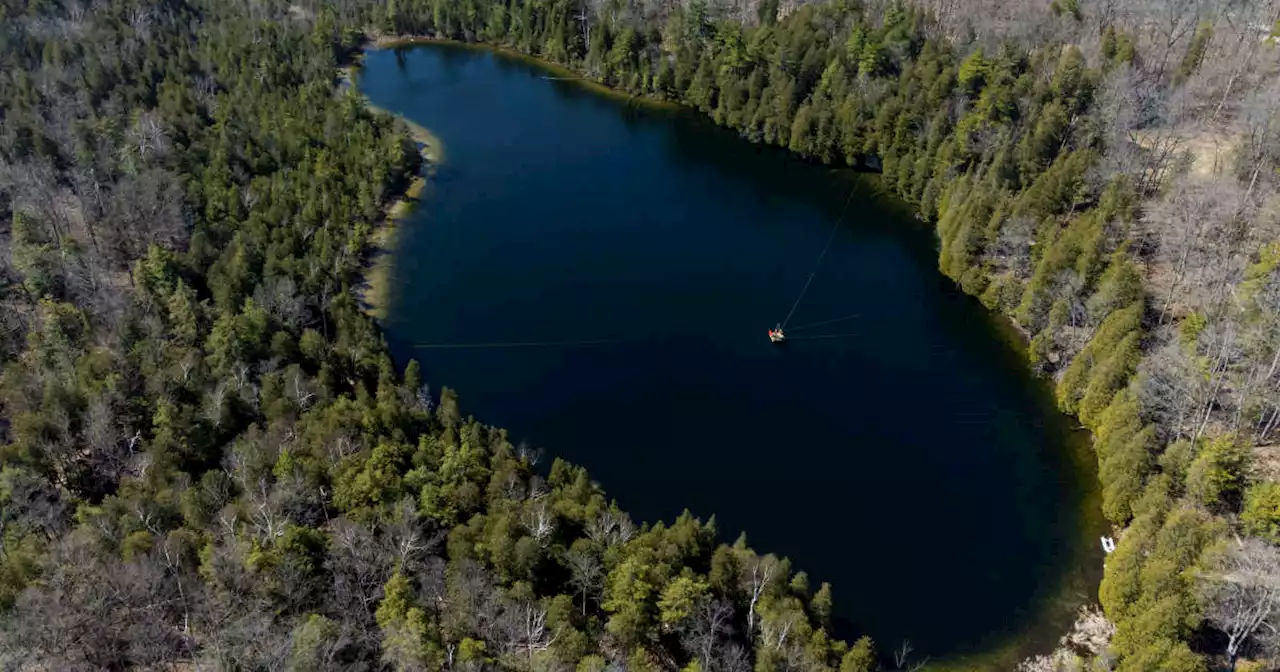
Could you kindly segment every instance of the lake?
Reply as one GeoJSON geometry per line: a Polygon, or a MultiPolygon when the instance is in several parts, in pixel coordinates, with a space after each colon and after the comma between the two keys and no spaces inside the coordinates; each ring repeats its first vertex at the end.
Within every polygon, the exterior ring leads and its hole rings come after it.
{"type": "Polygon", "coordinates": [[[755,549],[787,556],[812,580],[833,582],[843,635],[870,633],[885,652],[908,638],[917,651],[962,669],[1010,669],[1013,657],[1052,646],[1080,604],[1094,599],[1101,570],[1101,523],[1088,438],[1054,408],[1046,384],[1031,375],[1012,331],[938,272],[933,230],[877,191],[875,177],[806,164],[779,150],[754,145],[690,112],[642,105],[558,79],[529,62],[470,47],[434,45],[369,53],[358,85],[372,103],[429,128],[444,144],[444,158],[419,207],[400,225],[384,326],[396,360],[419,359],[429,385],[458,389],[464,410],[557,457],[581,464],[638,520],[670,520],[684,510],[715,519],[726,541],[744,532],[755,549]],[[815,267],[814,279],[787,326],[788,343],[772,345],[765,332],[786,318],[815,267]]]}

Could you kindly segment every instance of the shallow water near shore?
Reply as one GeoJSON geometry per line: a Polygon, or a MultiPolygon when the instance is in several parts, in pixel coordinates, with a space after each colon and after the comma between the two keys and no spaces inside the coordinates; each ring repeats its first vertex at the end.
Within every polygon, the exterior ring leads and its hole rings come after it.
{"type": "Polygon", "coordinates": [[[653,109],[550,78],[531,63],[472,48],[432,45],[368,53],[358,85],[372,103],[430,129],[448,151],[426,195],[400,224],[383,325],[397,360],[419,359],[431,387],[457,388],[465,410],[555,455],[583,465],[638,520],[672,519],[684,509],[715,520],[726,539],[745,531],[753,548],[788,556],[812,581],[834,583],[840,635],[871,634],[886,652],[907,638],[932,669],[1010,669],[1018,656],[1050,647],[1080,605],[1094,598],[1101,570],[1101,523],[1088,438],[1054,408],[1045,383],[1031,376],[1012,330],[937,272],[933,233],[900,205],[877,194],[875,178],[806,164],[781,151],[751,144],[689,112],[653,109]],[[771,345],[765,331],[786,318],[847,201],[847,214],[788,328],[788,343],[771,345]]]}

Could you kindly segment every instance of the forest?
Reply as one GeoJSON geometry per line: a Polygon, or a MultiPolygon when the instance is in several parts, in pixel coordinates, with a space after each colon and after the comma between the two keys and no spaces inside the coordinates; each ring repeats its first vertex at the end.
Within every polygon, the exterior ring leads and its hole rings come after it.
{"type": "Polygon", "coordinates": [[[836,0],[808,3],[791,0],[400,0],[370,3],[351,0],[330,5],[345,23],[364,26],[377,45],[393,45],[404,36],[486,43],[538,56],[623,92],[686,104],[753,141],[780,146],[813,161],[878,171],[883,184],[936,226],[941,271],[1026,333],[1030,365],[1054,380],[1059,405],[1093,432],[1104,511],[1119,545],[1107,558],[1099,599],[1105,618],[1082,617],[1103,634],[1085,646],[1068,636],[1062,649],[1024,664],[1025,670],[1140,670],[1275,669],[1280,637],[1280,436],[1280,4],[1272,0],[971,0],[836,0]]]}
{"type": "Polygon", "coordinates": [[[1280,444],[1280,131],[1280,4],[1273,0],[1056,0],[1049,4],[1012,0],[955,1],[839,0],[809,4],[788,1],[512,0],[398,0],[385,3],[341,3],[338,11],[388,45],[399,35],[487,42],[563,64],[618,90],[692,106],[753,141],[781,146],[817,162],[878,170],[885,186],[937,226],[939,269],[987,306],[1008,316],[1028,337],[1030,365],[1055,379],[1057,403],[1094,433],[1104,510],[1120,543],[1107,560],[1101,592],[1103,642],[1083,647],[1068,637],[1058,652],[1023,663],[1024,669],[1115,669],[1119,671],[1196,671],[1210,668],[1275,669],[1280,640],[1280,444]]]}
{"type": "Polygon", "coordinates": [[[488,43],[539,56],[625,92],[688,104],[752,140],[785,147],[813,161],[868,168],[938,228],[940,270],[1028,334],[1031,365],[1055,379],[1059,404],[1094,432],[1105,513],[1118,531],[1100,590],[1106,640],[1026,662],[1026,670],[1263,670],[1280,645],[1280,394],[1280,60],[1277,0],[920,0],[834,0],[810,5],[787,0],[325,0],[288,4],[279,0],[0,0],[0,642],[4,669],[453,670],[870,670],[920,667],[893,643],[843,642],[830,635],[834,593],[778,557],[720,541],[713,520],[636,524],[578,466],[552,461],[467,416],[451,391],[427,389],[415,362],[399,369],[353,294],[373,231],[422,162],[405,129],[337,86],[340,69],[365,45],[408,35],[488,43]]]}
{"type": "Polygon", "coordinates": [[[819,669],[865,672],[880,665],[871,641],[841,642],[829,635],[834,594],[779,557],[721,543],[714,523],[685,516],[668,523],[636,524],[579,467],[553,461],[464,415],[451,391],[426,389],[417,363],[395,368],[377,328],[353,296],[372,231],[420,169],[421,158],[406,129],[338,86],[338,72],[364,39],[358,27],[280,3],[125,0],[6,0],[0,6],[0,359],[0,668],[30,670],[682,670],[819,669]]]}

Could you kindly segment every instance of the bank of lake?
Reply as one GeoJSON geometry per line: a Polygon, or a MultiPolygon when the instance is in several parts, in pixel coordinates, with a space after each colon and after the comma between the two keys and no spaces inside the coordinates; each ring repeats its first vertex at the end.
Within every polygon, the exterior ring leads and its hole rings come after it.
{"type": "MultiPolygon", "coordinates": [[[[1093,474],[1096,464],[1086,434],[1076,431],[1067,443],[1065,457],[1070,463],[1070,469],[1088,476],[1090,486],[1076,503],[1081,524],[1070,549],[1064,549],[1071,558],[1069,563],[1074,569],[1064,573],[1058,587],[1039,591],[1044,594],[1037,616],[1028,623],[1017,624],[1017,634],[999,633],[996,641],[984,643],[979,652],[964,653],[930,664],[929,669],[950,670],[988,669],[1010,669],[1023,656],[1047,649],[1070,624],[1078,607],[1082,604],[1094,601],[1101,569],[1096,547],[1096,533],[1104,527],[1098,509],[1099,496],[1093,474]]],[[[554,76],[544,78],[565,81],[579,88],[597,93],[608,93],[612,99],[625,101],[629,105],[639,102],[650,107],[653,101],[641,101],[612,91],[591,80],[565,76],[569,71],[526,56],[475,45],[442,45],[440,41],[423,38],[406,38],[402,40],[383,40],[378,45],[387,49],[425,43],[437,48],[453,48],[500,53],[504,57],[538,67],[554,76]]],[[[1016,332],[1004,318],[1000,318],[1008,347],[1018,349],[1020,357],[1024,357],[1016,332]]],[[[845,586],[836,581],[837,601],[857,600],[856,586],[845,586]]],[[[972,540],[976,544],[990,544],[997,553],[1002,530],[992,529],[988,538],[972,540]]],[[[1052,400],[1044,381],[1038,381],[1035,394],[1044,396],[1043,403],[1052,406],[1052,400]]],[[[383,277],[381,305],[386,306],[386,282],[390,279],[383,277]]],[[[882,642],[882,648],[891,649],[893,642],[882,642]]],[[[675,105],[661,104],[660,109],[670,110],[675,105]]],[[[444,384],[454,384],[448,380],[440,380],[444,384]]]]}

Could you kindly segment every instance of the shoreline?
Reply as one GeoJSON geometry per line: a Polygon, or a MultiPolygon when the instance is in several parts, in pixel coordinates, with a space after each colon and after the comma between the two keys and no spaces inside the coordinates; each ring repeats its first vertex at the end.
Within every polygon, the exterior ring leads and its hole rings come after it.
{"type": "MultiPolygon", "coordinates": [[[[931,662],[928,668],[944,672],[1011,669],[1024,659],[1042,652],[1047,654],[1055,648],[1060,638],[1069,634],[1081,607],[1098,605],[1096,582],[1102,574],[1101,560],[1096,558],[1095,527],[1101,519],[1100,488],[1090,432],[1076,435],[1079,426],[1063,428],[1073,435],[1066,438],[1067,448],[1059,460],[1064,465],[1073,465],[1071,479],[1077,488],[1080,545],[1064,551],[1066,555],[1073,556],[1054,586],[1046,590],[1022,612],[1010,616],[1023,624],[1012,632],[993,633],[970,649],[931,662]]],[[[551,75],[543,79],[578,83],[591,92],[616,100],[668,110],[690,111],[711,120],[699,111],[677,102],[623,93],[561,65],[500,46],[421,36],[370,36],[358,59],[368,52],[420,46],[438,46],[488,52],[530,64],[551,75]]],[[[1001,326],[1002,337],[1018,355],[1020,365],[1030,370],[1026,349],[1029,339],[1025,331],[1007,314],[984,306],[984,310],[1001,326]]],[[[1049,406],[1056,409],[1050,381],[1034,375],[1046,386],[1037,393],[1045,395],[1049,406]]],[[[901,203],[904,215],[915,212],[901,203]]],[[[1078,423],[1076,417],[1063,414],[1062,418],[1078,423]]],[[[933,222],[922,222],[933,228],[933,222]]],[[[382,111],[369,103],[371,109],[382,111]]]]}
{"type": "Polygon", "coordinates": [[[671,111],[688,110],[687,106],[675,101],[655,98],[646,95],[627,93],[611,87],[591,77],[580,73],[562,64],[524,53],[505,46],[478,42],[469,42],[423,35],[393,35],[369,34],[368,43],[361,52],[391,50],[413,46],[438,45],[494,53],[533,65],[553,76],[543,78],[549,81],[563,81],[578,85],[592,92],[624,103],[642,105],[655,109],[671,111]]]}
{"type": "Polygon", "coordinates": [[[363,65],[363,51],[350,64],[339,68],[339,85],[337,90],[340,95],[350,91],[361,98],[366,109],[374,113],[389,116],[404,127],[410,139],[417,145],[422,163],[402,194],[389,201],[384,207],[382,216],[371,233],[364,252],[365,258],[359,280],[353,288],[359,305],[364,312],[379,322],[385,318],[388,306],[390,285],[394,272],[394,254],[398,246],[401,221],[411,213],[444,159],[443,142],[427,128],[405,117],[375,105],[356,88],[356,78],[363,65]]]}

